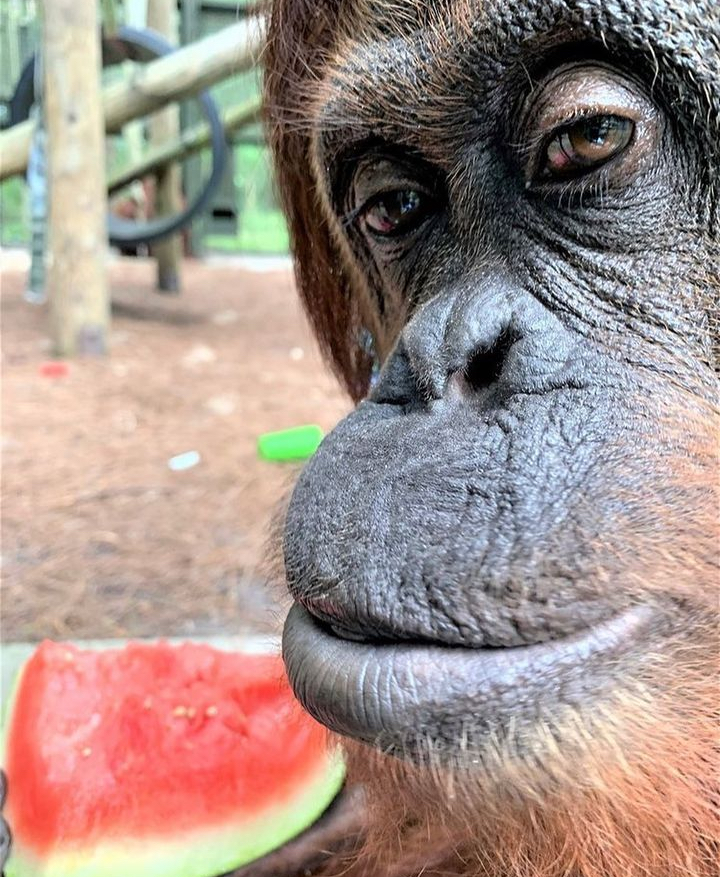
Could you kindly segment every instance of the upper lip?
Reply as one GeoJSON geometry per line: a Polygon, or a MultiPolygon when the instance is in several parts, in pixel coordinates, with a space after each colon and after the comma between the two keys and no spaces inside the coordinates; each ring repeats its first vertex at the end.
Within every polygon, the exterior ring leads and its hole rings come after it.
{"type": "Polygon", "coordinates": [[[384,747],[424,731],[432,736],[434,725],[441,725],[445,713],[464,714],[480,721],[487,710],[495,709],[500,700],[513,704],[523,695],[548,685],[571,692],[574,683],[581,686],[592,662],[625,647],[632,649],[636,632],[649,618],[649,606],[635,606],[587,630],[562,639],[526,646],[478,649],[430,644],[357,642],[338,638],[317,622],[301,604],[295,603],[288,614],[283,635],[283,653],[290,681],[299,700],[318,720],[336,732],[384,747]]]}

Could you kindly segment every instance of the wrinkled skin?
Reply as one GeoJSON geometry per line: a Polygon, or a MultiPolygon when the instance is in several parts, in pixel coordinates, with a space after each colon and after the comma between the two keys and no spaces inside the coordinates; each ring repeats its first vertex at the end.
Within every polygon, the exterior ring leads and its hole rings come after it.
{"type": "MultiPolygon", "coordinates": [[[[600,738],[631,761],[655,726],[668,729],[656,756],[688,735],[683,709],[704,728],[713,710],[707,699],[717,660],[717,399],[719,278],[717,174],[720,170],[720,14],[714,3],[486,2],[350,2],[309,6],[288,0],[275,5],[267,88],[273,141],[296,254],[299,285],[321,341],[346,385],[359,400],[366,390],[368,334],[382,368],[366,399],[329,436],[299,477],[285,521],[284,558],[293,606],[285,630],[283,654],[300,702],[329,728],[413,766],[431,761],[482,785],[490,774],[542,797],[551,759],[564,773],[600,757],[600,738]]],[[[698,766],[713,757],[698,730],[698,766]]]]}

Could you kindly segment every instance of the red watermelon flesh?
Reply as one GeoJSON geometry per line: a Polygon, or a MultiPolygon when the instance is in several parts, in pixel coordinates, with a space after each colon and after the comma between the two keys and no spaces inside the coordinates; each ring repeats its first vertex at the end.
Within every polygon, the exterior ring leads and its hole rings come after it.
{"type": "Polygon", "coordinates": [[[92,651],[47,641],[40,645],[23,669],[13,697],[6,728],[4,761],[9,785],[6,813],[13,835],[13,849],[7,871],[9,877],[212,877],[252,860],[283,844],[316,820],[337,793],[343,776],[337,756],[327,749],[325,729],[301,711],[289,690],[280,657],[223,652],[202,644],[132,643],[123,649],[92,651]]]}

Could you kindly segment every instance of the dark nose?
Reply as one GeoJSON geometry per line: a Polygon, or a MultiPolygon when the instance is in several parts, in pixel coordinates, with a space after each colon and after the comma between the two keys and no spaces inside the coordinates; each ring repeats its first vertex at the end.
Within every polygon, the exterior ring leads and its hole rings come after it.
{"type": "Polygon", "coordinates": [[[509,284],[494,282],[446,293],[431,300],[418,309],[404,329],[393,353],[386,364],[372,396],[375,401],[428,403],[459,393],[470,397],[485,396],[494,388],[511,392],[536,392],[552,384],[562,372],[567,374],[575,342],[558,318],[524,290],[516,290],[509,284]]]}

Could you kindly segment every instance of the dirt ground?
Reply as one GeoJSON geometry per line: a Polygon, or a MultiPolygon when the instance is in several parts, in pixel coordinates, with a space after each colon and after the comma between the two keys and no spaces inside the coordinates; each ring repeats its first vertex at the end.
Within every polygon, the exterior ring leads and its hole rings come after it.
{"type": "Polygon", "coordinates": [[[277,630],[280,617],[272,590],[266,586],[265,542],[273,510],[298,471],[291,465],[266,463],[256,456],[258,434],[308,422],[329,429],[350,406],[321,362],[297,303],[288,266],[258,272],[237,261],[185,262],[181,297],[167,297],[154,293],[154,266],[149,260],[117,259],[109,264],[113,305],[111,355],[104,359],[73,359],[66,377],[47,377],[41,370],[50,357],[46,307],[27,304],[22,296],[26,276],[17,259],[0,253],[2,328],[2,635],[5,641],[44,638],[228,634],[277,630]],[[201,462],[186,471],[170,471],[168,459],[191,449],[200,453],[201,462]]]}

